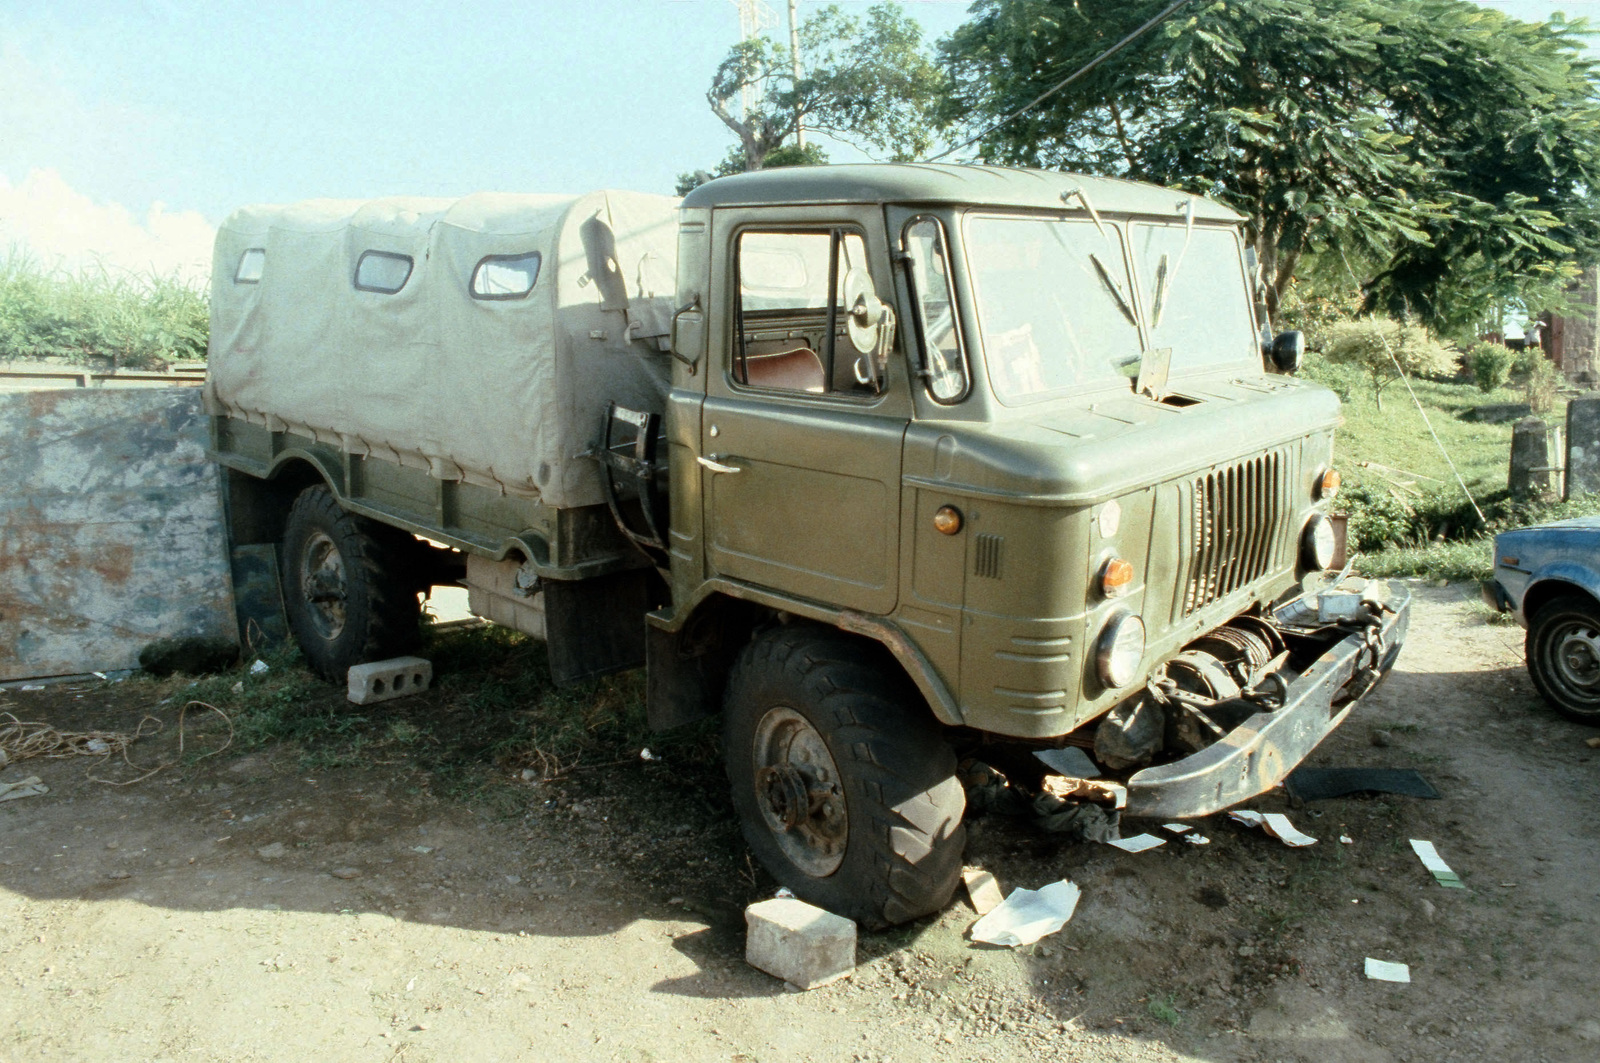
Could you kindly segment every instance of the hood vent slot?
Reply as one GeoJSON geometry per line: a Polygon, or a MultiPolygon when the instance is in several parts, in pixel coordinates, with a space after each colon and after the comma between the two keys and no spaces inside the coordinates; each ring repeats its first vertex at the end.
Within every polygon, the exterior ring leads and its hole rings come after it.
{"type": "Polygon", "coordinates": [[[991,534],[978,534],[976,538],[975,549],[976,553],[974,573],[980,577],[1000,579],[1002,570],[1002,551],[1004,540],[1002,536],[991,534]]]}

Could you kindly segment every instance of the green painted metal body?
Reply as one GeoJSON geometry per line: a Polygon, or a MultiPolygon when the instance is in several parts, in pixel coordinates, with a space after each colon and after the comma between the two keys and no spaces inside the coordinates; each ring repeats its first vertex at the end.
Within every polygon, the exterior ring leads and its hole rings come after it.
{"type": "MultiPolygon", "coordinates": [[[[943,721],[1016,737],[1047,738],[1072,732],[1142,685],[1144,675],[1197,635],[1282,594],[1299,579],[1300,531],[1315,507],[1313,480],[1330,461],[1339,403],[1326,388],[1260,368],[1173,376],[1182,405],[1135,395],[1127,382],[1018,406],[1003,405],[991,386],[960,241],[964,218],[974,212],[1084,218],[1080,188],[1105,224],[1145,217],[1168,220],[1192,203],[1193,225],[1237,227],[1238,216],[1214,203],[1135,183],[983,167],[865,166],[772,171],[709,183],[685,199],[679,257],[679,304],[695,306],[693,328],[680,331],[667,421],[672,483],[672,608],[651,617],[658,626],[677,627],[712,594],[733,594],[868,634],[897,654],[943,721]],[[950,235],[952,277],[972,383],[963,400],[937,403],[917,378],[915,340],[904,326],[880,396],[808,394],[742,387],[735,378],[735,243],[744,229],[850,227],[864,234],[878,295],[908,324],[916,311],[899,260],[900,236],[909,220],[937,217],[950,235]],[[1271,513],[1244,513],[1243,488],[1235,519],[1264,561],[1258,575],[1196,605],[1197,549],[1230,550],[1240,545],[1196,542],[1196,492],[1227,490],[1232,470],[1272,461],[1271,513]],[[1095,640],[1114,610],[1141,615],[1149,636],[1139,680],[1129,688],[1105,689],[1095,667],[1095,640]],[[1138,574],[1130,593],[1112,601],[1098,591],[1098,571],[1112,554],[1131,562],[1138,574]],[[935,531],[932,515],[943,505],[961,510],[964,527],[954,536],[935,531]],[[726,474],[701,465],[701,456],[740,471],[726,474]]],[[[1235,298],[1250,301],[1242,270],[1235,298]]]]}

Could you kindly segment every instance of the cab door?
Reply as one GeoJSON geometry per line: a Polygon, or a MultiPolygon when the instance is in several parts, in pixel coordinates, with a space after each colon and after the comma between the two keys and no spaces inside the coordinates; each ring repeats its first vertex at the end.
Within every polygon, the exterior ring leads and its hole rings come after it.
{"type": "Polygon", "coordinates": [[[880,389],[850,338],[848,308],[842,305],[847,280],[866,281],[884,304],[895,303],[880,210],[865,208],[785,208],[780,223],[769,210],[725,210],[713,217],[714,268],[726,315],[708,375],[699,459],[709,573],[833,605],[879,615],[892,611],[897,599],[902,446],[912,407],[903,359],[892,353],[880,389]]]}

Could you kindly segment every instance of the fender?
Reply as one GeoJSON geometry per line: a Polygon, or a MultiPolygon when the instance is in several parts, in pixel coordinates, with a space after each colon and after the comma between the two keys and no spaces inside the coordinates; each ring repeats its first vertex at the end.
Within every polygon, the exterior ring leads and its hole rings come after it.
{"type": "Polygon", "coordinates": [[[1535,601],[1546,596],[1540,590],[1548,591],[1553,589],[1549,584],[1558,583],[1576,587],[1586,592],[1593,598],[1600,602],[1600,575],[1586,565],[1570,560],[1557,560],[1541,566],[1533,572],[1518,598],[1517,614],[1525,627],[1530,619],[1524,606],[1531,596],[1535,601]]]}
{"type": "Polygon", "coordinates": [[[919,648],[892,619],[832,608],[810,600],[791,597],[738,581],[714,577],[701,583],[688,602],[665,616],[659,611],[648,614],[647,623],[653,628],[673,635],[683,629],[695,612],[714,596],[722,596],[754,603],[826,624],[873,640],[886,648],[917,687],[936,719],[945,725],[960,726],[965,722],[958,700],[919,648]]]}

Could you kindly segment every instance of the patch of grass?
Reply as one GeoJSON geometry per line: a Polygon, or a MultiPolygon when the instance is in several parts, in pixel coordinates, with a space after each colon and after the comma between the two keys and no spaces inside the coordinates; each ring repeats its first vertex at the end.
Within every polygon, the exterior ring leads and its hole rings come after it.
{"type": "Polygon", "coordinates": [[[1391,546],[1374,554],[1364,554],[1358,566],[1363,575],[1379,578],[1418,577],[1436,580],[1460,581],[1489,579],[1493,573],[1492,540],[1484,536],[1470,540],[1430,544],[1425,546],[1391,546]]]}
{"type": "MultiPolygon", "coordinates": [[[[377,712],[350,705],[341,686],[324,682],[308,671],[296,650],[286,647],[262,654],[267,672],[250,674],[251,656],[227,671],[192,680],[135,678],[148,700],[174,712],[190,700],[220,708],[232,721],[236,753],[280,743],[297,747],[303,769],[324,770],[377,761],[403,763],[424,773],[426,789],[438,796],[471,801],[494,813],[515,814],[527,808],[528,790],[514,780],[527,768],[543,778],[639,761],[643,747],[671,762],[671,770],[692,775],[713,773],[719,750],[715,720],[653,735],[645,720],[643,672],[626,673],[566,688],[556,687],[549,673],[545,645],[506,628],[427,629],[422,653],[434,662],[436,679],[430,692],[385,703],[377,712]]],[[[214,748],[227,729],[218,716],[190,712],[186,727],[191,738],[203,732],[214,748]]]]}
{"type": "Polygon", "coordinates": [[[1173,1027],[1179,1026],[1182,1021],[1182,1015],[1176,1006],[1176,995],[1171,993],[1151,996],[1147,1004],[1147,1011],[1152,1018],[1166,1025],[1173,1027]]]}
{"type": "Polygon", "coordinates": [[[14,252],[0,261],[0,349],[9,357],[80,364],[106,362],[126,368],[159,369],[174,361],[204,359],[208,340],[208,296],[203,289],[172,276],[121,274],[104,268],[76,274],[46,271],[30,258],[14,252]]]}

